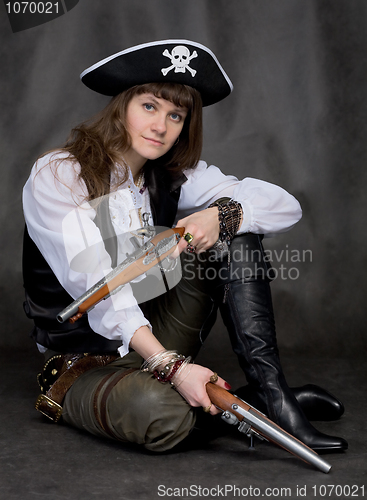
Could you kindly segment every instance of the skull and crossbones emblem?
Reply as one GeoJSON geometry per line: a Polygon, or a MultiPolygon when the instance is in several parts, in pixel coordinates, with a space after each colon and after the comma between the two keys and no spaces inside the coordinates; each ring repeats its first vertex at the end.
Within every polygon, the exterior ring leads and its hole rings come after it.
{"type": "Polygon", "coordinates": [[[167,49],[163,53],[163,55],[171,59],[172,66],[165,68],[160,69],[165,77],[168,72],[174,69],[174,73],[185,73],[187,69],[191,74],[193,78],[197,71],[193,69],[189,66],[191,59],[198,57],[198,53],[194,50],[190,56],[190,50],[184,46],[180,45],[173,48],[171,55],[167,49]]]}

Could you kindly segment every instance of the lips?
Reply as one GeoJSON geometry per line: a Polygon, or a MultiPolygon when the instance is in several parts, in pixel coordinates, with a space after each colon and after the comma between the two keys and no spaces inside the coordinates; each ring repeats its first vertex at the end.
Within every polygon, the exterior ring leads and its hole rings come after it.
{"type": "Polygon", "coordinates": [[[150,144],[158,146],[162,146],[163,144],[162,142],[155,139],[150,138],[146,137],[143,138],[150,143],[150,144]]]}

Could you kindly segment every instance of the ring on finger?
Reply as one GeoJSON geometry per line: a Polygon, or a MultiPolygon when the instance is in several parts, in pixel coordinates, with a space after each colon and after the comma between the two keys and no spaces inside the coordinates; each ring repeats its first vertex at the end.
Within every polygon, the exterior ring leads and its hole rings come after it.
{"type": "Polygon", "coordinates": [[[188,244],[186,250],[189,253],[195,253],[196,249],[196,247],[190,244],[188,244]]]}
{"type": "Polygon", "coordinates": [[[203,411],[206,413],[209,413],[212,406],[212,402],[209,406],[203,407],[203,411]]]}
{"type": "Polygon", "coordinates": [[[213,374],[210,378],[210,382],[214,383],[214,384],[218,381],[218,377],[219,378],[217,373],[215,372],[213,372],[213,374]]]}
{"type": "Polygon", "coordinates": [[[187,232],[184,236],[185,241],[189,244],[193,241],[194,237],[191,233],[187,232]]]}

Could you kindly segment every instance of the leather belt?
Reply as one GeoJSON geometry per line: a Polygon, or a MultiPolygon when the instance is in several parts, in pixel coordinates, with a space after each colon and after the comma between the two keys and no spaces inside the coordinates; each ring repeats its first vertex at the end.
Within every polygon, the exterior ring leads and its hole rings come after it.
{"type": "Polygon", "coordinates": [[[45,364],[42,373],[38,375],[38,380],[43,392],[37,399],[35,406],[36,409],[56,423],[58,422],[62,414],[62,403],[67,392],[79,376],[91,369],[105,366],[115,360],[119,356],[115,355],[100,355],[78,354],[64,354],[66,355],[57,354],[48,360],[45,364]],[[49,387],[47,391],[45,387],[46,383],[49,387]]]}
{"type": "Polygon", "coordinates": [[[114,439],[119,439],[110,428],[108,424],[107,417],[107,409],[106,405],[108,397],[113,389],[123,378],[138,370],[135,368],[130,368],[120,373],[116,372],[108,374],[103,378],[98,386],[94,395],[94,413],[96,420],[102,429],[114,439]],[[99,397],[101,393],[103,387],[103,392],[100,399],[99,397]]]}

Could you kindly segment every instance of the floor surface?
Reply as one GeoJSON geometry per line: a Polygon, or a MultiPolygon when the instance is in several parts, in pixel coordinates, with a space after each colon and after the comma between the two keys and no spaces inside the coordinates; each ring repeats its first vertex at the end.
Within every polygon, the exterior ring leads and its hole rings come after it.
{"type": "MultiPolygon", "coordinates": [[[[322,473],[278,447],[268,443],[256,443],[255,451],[248,448],[248,440],[239,433],[230,433],[192,449],[159,455],[147,453],[137,448],[103,440],[64,425],[55,425],[34,410],[34,402],[39,392],[35,377],[42,364],[42,357],[34,350],[15,354],[4,351],[1,355],[1,401],[0,500],[20,499],[25,500],[87,500],[98,499],[149,500],[159,498],[250,498],[260,496],[270,498],[367,498],[367,453],[366,449],[367,381],[367,364],[355,359],[318,359],[286,354],[282,356],[283,366],[290,385],[300,385],[304,383],[318,383],[337,395],[345,403],[346,411],[341,420],[334,422],[317,422],[313,424],[321,431],[346,438],[349,443],[349,451],[323,456],[333,466],[329,474],[322,473]]],[[[218,338],[214,336],[200,355],[199,361],[214,369],[221,365],[220,374],[235,387],[244,383],[243,376],[229,347],[217,350],[218,338]]]]}

